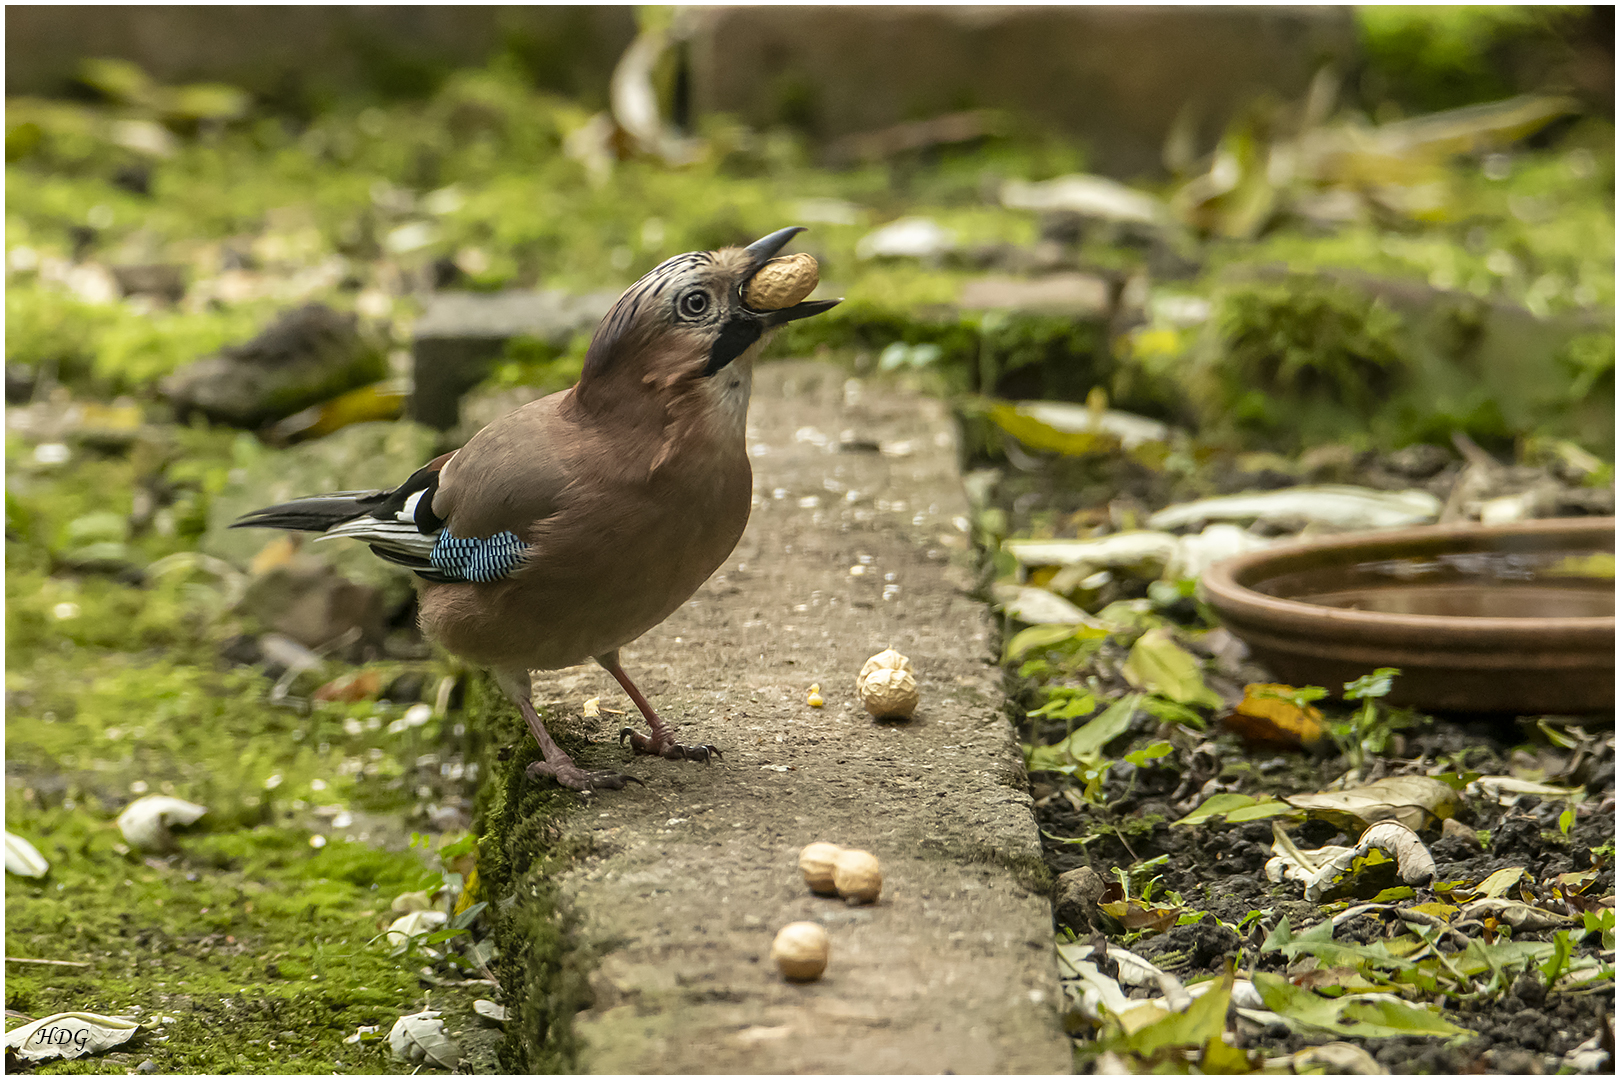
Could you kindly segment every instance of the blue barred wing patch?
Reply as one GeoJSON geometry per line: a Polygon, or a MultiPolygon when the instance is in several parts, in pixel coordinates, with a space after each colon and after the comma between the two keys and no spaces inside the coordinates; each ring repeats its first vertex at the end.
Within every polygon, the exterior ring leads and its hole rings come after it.
{"type": "Polygon", "coordinates": [[[432,566],[451,578],[472,582],[490,582],[508,576],[521,564],[527,545],[512,531],[503,531],[486,538],[456,538],[445,528],[440,533],[428,559],[432,566]]]}

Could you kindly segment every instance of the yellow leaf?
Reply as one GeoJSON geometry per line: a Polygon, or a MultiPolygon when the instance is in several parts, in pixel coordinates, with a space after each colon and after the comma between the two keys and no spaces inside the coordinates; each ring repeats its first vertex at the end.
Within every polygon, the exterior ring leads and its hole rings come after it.
{"type": "Polygon", "coordinates": [[[1244,687],[1245,696],[1232,715],[1222,723],[1248,741],[1274,743],[1290,746],[1311,747],[1320,742],[1327,732],[1323,715],[1317,708],[1308,705],[1302,708],[1281,696],[1293,693],[1295,688],[1282,684],[1249,684],[1244,687]]]}

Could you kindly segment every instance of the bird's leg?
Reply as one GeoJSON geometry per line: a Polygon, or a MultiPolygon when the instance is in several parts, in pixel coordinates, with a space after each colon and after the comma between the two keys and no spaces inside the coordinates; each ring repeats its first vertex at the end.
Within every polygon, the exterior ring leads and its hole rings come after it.
{"type": "Polygon", "coordinates": [[[544,760],[530,764],[526,770],[529,777],[549,776],[565,787],[589,794],[596,788],[621,789],[628,782],[643,783],[637,778],[609,771],[588,771],[580,769],[552,738],[533,705],[528,692],[529,673],[522,671],[520,677],[509,673],[497,673],[497,679],[508,696],[513,700],[539,746],[544,760]]]}
{"type": "Polygon", "coordinates": [[[597,663],[616,679],[648,722],[652,735],[644,735],[629,727],[622,728],[619,737],[621,745],[628,739],[635,753],[661,756],[673,760],[695,760],[707,762],[713,757],[720,758],[724,756],[717,747],[707,744],[688,746],[675,742],[673,732],[661,719],[648,701],[630,679],[619,664],[617,651],[596,658],[597,663]]]}

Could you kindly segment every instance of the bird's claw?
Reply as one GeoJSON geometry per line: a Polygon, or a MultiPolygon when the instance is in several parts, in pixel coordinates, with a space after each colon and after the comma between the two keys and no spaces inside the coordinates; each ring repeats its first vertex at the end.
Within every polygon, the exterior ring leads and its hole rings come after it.
{"type": "Polygon", "coordinates": [[[630,727],[624,727],[619,734],[619,742],[623,746],[627,739],[633,752],[639,755],[660,756],[670,760],[690,760],[708,763],[713,759],[723,759],[723,751],[711,744],[685,745],[672,742],[660,745],[654,738],[640,733],[630,727]]]}
{"type": "Polygon", "coordinates": [[[585,771],[571,764],[555,766],[543,761],[536,761],[527,766],[527,775],[532,778],[550,777],[563,787],[589,794],[596,789],[614,790],[623,789],[628,781],[644,786],[644,782],[633,776],[610,771],[585,771]]]}

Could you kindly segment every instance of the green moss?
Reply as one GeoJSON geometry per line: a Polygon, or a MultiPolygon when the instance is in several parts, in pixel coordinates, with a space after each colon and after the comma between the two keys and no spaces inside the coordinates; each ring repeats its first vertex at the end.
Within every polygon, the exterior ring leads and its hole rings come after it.
{"type": "MultiPolygon", "coordinates": [[[[595,950],[579,937],[576,917],[559,895],[556,878],[585,852],[564,838],[559,819],[579,808],[578,797],[553,785],[538,784],[524,772],[530,762],[540,759],[538,748],[511,706],[487,674],[479,674],[470,683],[466,706],[472,728],[486,736],[485,757],[489,779],[480,790],[474,830],[479,833],[479,878],[495,917],[494,937],[501,954],[496,968],[512,1017],[499,1058],[505,1070],[520,1073],[549,1073],[575,1071],[579,1048],[572,1024],[573,1015],[590,1002],[587,974],[594,964],[595,950]]],[[[577,760],[585,746],[564,728],[552,726],[553,737],[577,760]]],[[[557,718],[543,715],[549,726],[557,718]]]]}
{"type": "Polygon", "coordinates": [[[414,972],[374,939],[392,917],[387,907],[393,896],[438,880],[418,856],[335,839],[318,850],[309,845],[307,831],[267,826],[185,837],[177,857],[157,861],[118,853],[116,830],[86,808],[50,807],[12,788],[7,799],[7,827],[31,838],[53,864],[49,876],[39,881],[10,878],[7,883],[6,955],[87,963],[84,969],[9,963],[6,984],[7,1008],[39,1016],[58,1011],[84,1010],[115,1014],[138,1009],[144,1020],[174,1017],[125,1052],[95,1061],[40,1066],[40,1072],[123,1071],[149,1057],[161,1072],[254,1072],[403,1071],[378,1045],[345,1045],[343,1039],[361,1025],[387,1025],[419,1000],[414,972]]]}
{"type": "Polygon", "coordinates": [[[1398,6],[1392,5],[1361,5],[1355,11],[1370,72],[1367,89],[1376,97],[1388,96],[1416,111],[1437,110],[1508,97],[1523,89],[1511,77],[1517,65],[1503,62],[1509,54],[1553,50],[1580,32],[1584,8],[1573,6],[1471,5],[1398,6]]]}
{"type": "Polygon", "coordinates": [[[1346,287],[1301,277],[1283,283],[1245,284],[1228,289],[1220,299],[1213,327],[1219,342],[1216,357],[1204,373],[1209,391],[1203,406],[1205,426],[1212,431],[1231,426],[1251,435],[1287,442],[1310,436],[1325,441],[1366,430],[1367,422],[1391,394],[1408,383],[1401,338],[1403,321],[1380,301],[1346,287]]]}

